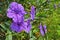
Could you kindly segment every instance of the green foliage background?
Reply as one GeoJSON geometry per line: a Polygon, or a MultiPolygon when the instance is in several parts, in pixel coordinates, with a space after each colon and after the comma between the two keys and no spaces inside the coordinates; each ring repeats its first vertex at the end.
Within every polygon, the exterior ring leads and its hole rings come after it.
{"type": "MultiPolygon", "coordinates": [[[[60,0],[0,0],[0,40],[60,40],[60,0]],[[20,3],[25,7],[25,9],[28,13],[29,15],[30,9],[30,8],[33,4],[36,8],[36,18],[33,22],[32,20],[32,29],[29,34],[25,33],[24,31],[20,33],[16,33],[11,31],[10,28],[9,28],[12,21],[12,20],[7,17],[6,15],[6,11],[10,3],[14,1],[20,3]],[[38,27],[40,23],[45,24],[46,24],[47,28],[47,33],[44,37],[41,35],[38,27]]],[[[28,18],[28,15],[26,15],[26,18],[28,18]]]]}

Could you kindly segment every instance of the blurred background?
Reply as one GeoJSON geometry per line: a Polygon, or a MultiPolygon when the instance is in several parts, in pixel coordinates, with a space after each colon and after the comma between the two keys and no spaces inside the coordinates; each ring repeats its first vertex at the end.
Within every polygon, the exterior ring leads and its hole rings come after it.
{"type": "MultiPolygon", "coordinates": [[[[0,40],[60,40],[60,0],[0,0],[0,40]],[[32,29],[29,34],[25,33],[24,31],[20,33],[16,33],[11,31],[10,29],[10,25],[12,21],[12,20],[8,18],[6,14],[7,14],[6,11],[7,10],[10,3],[13,2],[14,2],[14,1],[19,3],[23,5],[25,9],[28,13],[29,14],[30,12],[30,8],[33,4],[36,8],[36,16],[34,16],[38,18],[33,21],[32,22],[32,29]],[[45,24],[46,24],[47,28],[47,34],[43,37],[40,32],[38,27],[40,23],[45,24]]],[[[27,15],[26,16],[27,19],[29,15],[27,15]]]]}

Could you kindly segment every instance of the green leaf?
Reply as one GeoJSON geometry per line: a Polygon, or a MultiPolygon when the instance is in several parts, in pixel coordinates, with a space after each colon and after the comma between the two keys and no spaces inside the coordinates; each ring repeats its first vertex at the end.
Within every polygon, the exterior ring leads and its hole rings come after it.
{"type": "Polygon", "coordinates": [[[60,35],[60,30],[57,30],[58,35],[60,35]]]}
{"type": "Polygon", "coordinates": [[[29,34],[31,38],[33,35],[31,30],[29,34]]]}
{"type": "Polygon", "coordinates": [[[36,40],[36,37],[34,35],[33,37],[28,40],[36,40]]]}
{"type": "Polygon", "coordinates": [[[34,38],[30,38],[30,40],[34,40],[34,38]]]}
{"type": "Polygon", "coordinates": [[[7,29],[4,24],[0,24],[0,25],[5,31],[7,29]]]}
{"type": "Polygon", "coordinates": [[[4,40],[12,40],[12,35],[10,31],[8,29],[7,32],[6,39],[4,40]]]}

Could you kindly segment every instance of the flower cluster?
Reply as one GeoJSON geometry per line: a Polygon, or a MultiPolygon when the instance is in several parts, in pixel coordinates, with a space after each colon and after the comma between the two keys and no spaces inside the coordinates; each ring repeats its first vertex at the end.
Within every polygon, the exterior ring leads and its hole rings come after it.
{"type": "MultiPolygon", "coordinates": [[[[28,33],[30,32],[32,26],[30,22],[32,21],[30,20],[34,20],[36,11],[35,12],[35,7],[33,6],[31,6],[31,10],[30,14],[31,18],[28,18],[25,22],[24,15],[27,14],[26,11],[25,11],[23,6],[21,5],[23,4],[19,4],[15,2],[12,2],[9,6],[9,8],[7,10],[7,17],[11,18],[13,21],[11,24],[10,28],[12,28],[10,29],[16,32],[21,32],[23,30],[28,33]]],[[[42,35],[43,37],[47,31],[46,26],[45,24],[43,27],[41,23],[39,27],[40,29],[40,31],[42,35]]]]}
{"type": "MultiPolygon", "coordinates": [[[[13,22],[12,22],[10,27],[11,29],[12,30],[16,32],[22,32],[20,31],[25,30],[25,32],[29,33],[31,29],[30,19],[26,19],[28,20],[24,21],[24,15],[27,14],[26,11],[25,11],[23,6],[21,5],[23,4],[19,4],[15,2],[12,2],[9,6],[9,8],[7,10],[7,16],[13,20],[13,22]]],[[[34,12],[35,12],[35,8],[36,7],[32,7],[31,10],[31,14],[36,15],[35,14],[34,12]],[[33,11],[33,10],[34,10],[34,11],[33,11]]],[[[30,17],[34,19],[34,15],[33,17],[30,17]]],[[[31,16],[32,16],[33,15],[31,15],[31,16]]]]}

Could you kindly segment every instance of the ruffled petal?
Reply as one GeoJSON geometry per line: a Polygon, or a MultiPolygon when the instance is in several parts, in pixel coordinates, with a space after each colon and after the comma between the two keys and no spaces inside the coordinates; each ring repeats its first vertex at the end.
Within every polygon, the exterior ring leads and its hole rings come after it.
{"type": "Polygon", "coordinates": [[[17,14],[18,19],[17,17],[18,22],[23,22],[24,20],[24,16],[17,14]]]}
{"type": "Polygon", "coordinates": [[[24,10],[24,6],[23,8],[22,4],[18,4],[18,9],[20,10],[24,10]]]}
{"type": "Polygon", "coordinates": [[[17,24],[13,22],[10,27],[12,31],[19,32],[21,32],[23,30],[22,26],[20,26],[17,24]]]}
{"type": "Polygon", "coordinates": [[[23,6],[21,5],[23,4],[18,4],[18,8],[20,12],[22,15],[27,14],[25,11],[23,6]]]}
{"type": "Polygon", "coordinates": [[[13,21],[16,22],[23,22],[24,21],[24,17],[22,15],[16,14],[15,15],[13,18],[13,21]]]}
{"type": "Polygon", "coordinates": [[[12,2],[9,6],[10,9],[14,10],[18,10],[18,3],[16,2],[12,2]]]}
{"type": "Polygon", "coordinates": [[[10,9],[8,9],[7,12],[7,17],[12,18],[13,18],[15,14],[14,11],[13,11],[10,9]]]}
{"type": "Polygon", "coordinates": [[[31,29],[31,25],[29,20],[28,19],[25,23],[24,21],[24,27],[23,27],[25,31],[25,32],[29,33],[31,29]]]}
{"type": "Polygon", "coordinates": [[[13,21],[17,23],[18,22],[18,18],[16,13],[13,18],[13,21]]]}

